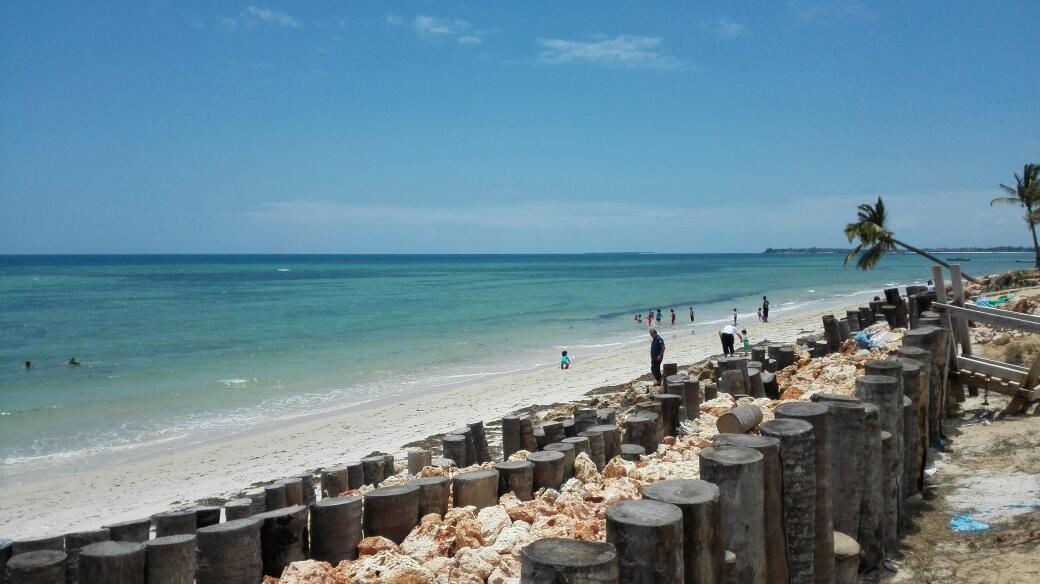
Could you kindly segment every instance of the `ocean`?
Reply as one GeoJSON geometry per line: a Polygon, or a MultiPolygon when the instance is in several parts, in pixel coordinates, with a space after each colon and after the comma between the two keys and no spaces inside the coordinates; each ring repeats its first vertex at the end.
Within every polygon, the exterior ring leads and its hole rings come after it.
{"type": "MultiPolygon", "coordinates": [[[[287,420],[453,386],[490,376],[556,365],[564,348],[574,361],[646,342],[646,326],[633,323],[633,316],[651,308],[676,311],[679,329],[665,334],[714,331],[737,308],[743,321],[753,327],[762,294],[770,296],[772,317],[846,301],[847,297],[898,284],[921,283],[930,277],[930,262],[912,255],[888,256],[870,273],[843,268],[841,255],[687,254],[594,254],[586,255],[317,256],[295,255],[117,256],[0,256],[0,486],[15,484],[36,473],[72,472],[272,426],[287,420]],[[696,309],[697,324],[689,323],[689,307],[696,309]],[[74,356],[80,367],[65,365],[74,356]]],[[[964,271],[979,275],[1023,267],[1030,254],[971,254],[964,271]]]]}

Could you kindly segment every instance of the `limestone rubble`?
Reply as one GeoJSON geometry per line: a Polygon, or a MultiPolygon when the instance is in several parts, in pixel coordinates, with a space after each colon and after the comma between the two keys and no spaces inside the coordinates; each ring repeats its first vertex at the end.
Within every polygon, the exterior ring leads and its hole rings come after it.
{"type": "MultiPolygon", "coordinates": [[[[374,537],[363,539],[358,560],[342,562],[337,566],[315,561],[297,562],[288,567],[280,580],[265,578],[265,584],[337,584],[358,583],[395,584],[519,584],[520,550],[530,542],[545,537],[563,537],[593,541],[605,540],[605,511],[617,502],[640,497],[644,486],[659,480],[699,477],[698,454],[716,436],[716,417],[741,404],[752,403],[763,409],[763,420],[772,418],[775,407],[784,401],[809,399],[818,392],[853,394],[856,376],[861,374],[866,360],[885,357],[900,344],[901,333],[876,324],[870,332],[887,333],[883,349],[860,350],[851,339],[843,344],[840,352],[812,360],[800,347],[796,363],[777,374],[782,400],[743,398],[736,402],[726,393],[702,404],[698,419],[686,422],[691,434],[665,438],[656,451],[633,463],[615,457],[600,473],[584,453],[575,459],[575,478],[569,480],[558,490],[541,490],[531,501],[520,501],[510,493],[501,497],[498,505],[477,511],[474,507],[451,508],[445,516],[426,515],[400,546],[382,538],[374,537]]],[[[600,398],[600,407],[619,407],[619,421],[623,421],[631,406],[653,390],[648,383],[636,382],[627,384],[619,394],[600,398]]],[[[485,463],[462,469],[424,468],[418,476],[448,475],[494,466],[485,463]]],[[[692,377],[711,380],[711,362],[685,372],[692,377]]],[[[380,486],[401,484],[415,477],[403,473],[387,479],[380,486]]],[[[526,459],[527,451],[514,452],[510,459],[526,459]]],[[[370,486],[350,493],[363,494],[370,486]]]]}

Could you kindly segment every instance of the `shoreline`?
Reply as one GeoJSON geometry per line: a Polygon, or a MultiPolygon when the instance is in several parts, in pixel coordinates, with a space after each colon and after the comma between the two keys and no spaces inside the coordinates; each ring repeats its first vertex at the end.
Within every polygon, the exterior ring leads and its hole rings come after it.
{"type": "MultiPolygon", "coordinates": [[[[533,406],[582,400],[590,391],[627,382],[647,374],[650,366],[643,346],[600,354],[577,362],[565,373],[553,365],[518,374],[504,374],[448,388],[437,388],[403,398],[390,398],[245,431],[225,438],[168,451],[153,452],[111,466],[60,476],[50,475],[0,489],[0,516],[11,538],[47,535],[143,517],[178,506],[186,506],[236,493],[258,483],[359,458],[377,449],[399,455],[404,444],[422,440],[475,420],[494,421],[517,410],[533,406]]],[[[741,325],[752,330],[752,341],[793,342],[799,334],[820,329],[822,314],[842,314],[846,308],[855,308],[875,293],[869,293],[856,303],[851,298],[777,317],[772,322],[741,325]]],[[[708,330],[699,334],[675,334],[690,329],[667,325],[659,329],[667,344],[666,361],[688,365],[721,352],[714,324],[704,323],[708,330]]]]}

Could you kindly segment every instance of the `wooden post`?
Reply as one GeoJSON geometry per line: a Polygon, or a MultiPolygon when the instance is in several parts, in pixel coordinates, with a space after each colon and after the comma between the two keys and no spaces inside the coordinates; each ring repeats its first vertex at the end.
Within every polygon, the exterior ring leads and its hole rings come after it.
{"type": "Polygon", "coordinates": [[[155,583],[162,584],[191,584],[195,583],[196,559],[196,535],[175,535],[144,542],[146,557],[145,565],[146,569],[145,581],[149,584],[155,583]]]}
{"type": "MultiPolygon", "coordinates": [[[[265,510],[274,510],[286,507],[286,488],[284,483],[272,483],[264,487],[265,493],[265,510]]],[[[157,537],[162,537],[158,532],[158,523],[156,521],[157,537]]]]}
{"type": "Polygon", "coordinates": [[[621,433],[619,427],[613,423],[608,424],[599,424],[590,428],[588,432],[598,432],[602,434],[604,446],[603,449],[605,463],[609,463],[614,457],[619,455],[621,440],[621,433]]]}
{"type": "Polygon", "coordinates": [[[378,535],[400,544],[412,529],[418,524],[419,488],[413,484],[379,488],[364,494],[363,513],[364,535],[369,536],[378,535]]]}
{"type": "Polygon", "coordinates": [[[422,469],[431,464],[432,460],[432,454],[429,450],[421,449],[408,450],[407,457],[407,465],[408,473],[412,475],[417,475],[422,469]]]}
{"type": "Polygon", "coordinates": [[[476,453],[476,462],[483,463],[491,461],[490,453],[483,424],[483,421],[476,421],[468,424],[473,436],[476,453]]]}
{"type": "Polygon", "coordinates": [[[534,469],[534,463],[525,460],[523,461],[505,461],[496,465],[499,475],[498,497],[500,497],[511,491],[520,501],[527,501],[533,499],[534,469]]]}
{"type": "Polygon", "coordinates": [[[521,424],[521,418],[517,416],[507,416],[502,419],[502,431],[503,459],[508,460],[509,456],[522,448],[520,428],[521,424]]]}
{"type": "Polygon", "coordinates": [[[362,538],[363,505],[361,496],[347,496],[323,499],[311,506],[310,537],[310,557],[315,560],[328,562],[335,565],[344,560],[355,560],[358,556],[357,547],[362,538]]]}
{"type": "Polygon", "coordinates": [[[815,458],[814,463],[816,487],[814,565],[814,580],[818,583],[829,583],[833,581],[833,508],[830,475],[830,458],[831,446],[829,416],[828,408],[822,404],[807,402],[785,402],[775,409],[776,418],[789,418],[800,419],[809,423],[813,426],[815,458]]]}
{"type": "Polygon", "coordinates": [[[334,467],[323,469],[321,473],[320,483],[323,498],[337,497],[342,493],[350,490],[348,486],[348,472],[345,466],[334,467]]]}
{"type": "MultiPolygon", "coordinates": [[[[578,436],[587,438],[589,442],[590,456],[591,460],[596,464],[598,470],[602,470],[606,464],[604,437],[602,432],[588,430],[579,433],[578,436]]],[[[628,422],[625,423],[627,428],[628,422]]]]}
{"type": "Polygon", "coordinates": [[[636,499],[617,503],[606,511],[606,541],[616,547],[619,567],[619,582],[642,582],[660,584],[680,584],[684,582],[683,538],[683,513],[675,505],[647,499],[636,499]]]}
{"type": "Polygon", "coordinates": [[[116,542],[109,541],[91,544],[80,550],[79,563],[79,581],[83,584],[145,584],[145,562],[146,558],[144,545],[134,542],[116,542]]]}
{"type": "Polygon", "coordinates": [[[591,408],[587,408],[583,409],[578,409],[574,411],[573,416],[575,424],[575,429],[576,435],[589,429],[589,428],[598,424],[596,410],[591,408]]]}
{"type": "Polygon", "coordinates": [[[260,534],[261,519],[252,518],[231,521],[200,529],[196,534],[196,552],[197,564],[195,577],[197,584],[255,584],[263,579],[260,534]]]}
{"type": "Polygon", "coordinates": [[[450,495],[450,482],[448,476],[434,476],[416,479],[408,483],[418,488],[418,511],[417,516],[419,520],[427,514],[437,514],[443,516],[448,512],[450,495]]]}
{"type": "Polygon", "coordinates": [[[904,336],[904,346],[898,349],[899,358],[904,364],[904,394],[909,396],[915,405],[916,429],[916,446],[909,477],[913,493],[920,493],[923,487],[924,471],[928,444],[929,402],[929,390],[931,366],[931,357],[928,351],[919,347],[908,345],[904,336]],[[906,369],[908,364],[916,364],[920,370],[918,381],[918,385],[907,384],[906,369]]]}
{"type": "Polygon", "coordinates": [[[205,527],[219,523],[221,515],[221,507],[215,506],[202,506],[194,508],[196,516],[196,522],[197,528],[205,527]]]}
{"type": "MultiPolygon", "coordinates": [[[[722,576],[725,550],[722,526],[720,492],[715,484],[701,480],[661,480],[644,487],[643,498],[676,505],[683,513],[683,551],[685,584],[713,584],[720,581],[722,576]]],[[[784,553],[782,544],[779,553],[784,553]]]]}
{"type": "MultiPolygon", "coordinates": [[[[856,395],[862,400],[879,406],[881,429],[892,434],[893,462],[895,466],[896,493],[903,493],[903,462],[902,458],[904,450],[903,433],[903,366],[897,359],[886,359],[882,360],[868,360],[865,364],[865,375],[856,380],[856,395]],[[884,382],[874,377],[889,377],[894,383],[884,382]]],[[[898,496],[885,504],[894,504],[897,510],[897,517],[902,517],[903,496],[898,496]]]]}
{"type": "Polygon", "coordinates": [[[140,543],[148,540],[150,535],[150,518],[145,518],[106,525],[104,528],[108,529],[110,534],[110,539],[114,541],[127,541],[140,543]]]}
{"type": "Polygon", "coordinates": [[[718,446],[738,446],[750,448],[760,453],[763,457],[764,491],[763,499],[764,521],[764,536],[766,555],[767,576],[766,580],[768,584],[788,584],[788,577],[783,520],[783,481],[779,439],[774,437],[744,434],[718,434],[712,444],[718,446]]]}
{"type": "Polygon", "coordinates": [[[156,514],[153,517],[155,528],[156,537],[162,537],[170,535],[189,534],[195,533],[197,528],[195,511],[191,509],[174,511],[156,514]]]}
{"type": "Polygon", "coordinates": [[[830,475],[832,492],[840,495],[832,498],[832,522],[835,531],[857,533],[860,520],[860,512],[865,478],[865,466],[863,454],[863,443],[865,416],[865,409],[862,403],[845,395],[817,394],[811,399],[815,402],[824,404],[828,409],[831,434],[832,455],[830,459],[830,475]]]}
{"type": "Polygon", "coordinates": [[[763,456],[753,449],[736,446],[712,447],[704,448],[699,454],[701,479],[716,484],[719,488],[722,507],[723,531],[726,547],[737,555],[737,582],[751,584],[765,584],[767,571],[764,532],[764,469],[763,456]]]}
{"type": "Polygon", "coordinates": [[[534,490],[545,488],[558,490],[563,483],[564,471],[564,461],[565,457],[562,453],[553,451],[542,451],[529,454],[527,460],[534,464],[534,490]]]}
{"type": "Polygon", "coordinates": [[[839,334],[837,320],[834,315],[825,315],[822,317],[824,332],[828,353],[833,353],[838,351],[842,340],[839,334]]]}
{"type": "MultiPolygon", "coordinates": [[[[919,441],[917,433],[916,407],[910,397],[903,395],[903,451],[902,456],[903,460],[902,491],[899,496],[904,500],[903,510],[905,514],[905,499],[915,494],[916,478],[916,469],[915,465],[917,445],[919,441]]],[[[907,366],[920,367],[915,363],[911,364],[907,366]]],[[[904,523],[901,516],[900,526],[904,523]]],[[[907,381],[906,376],[903,381],[907,381]]]]}
{"type": "Polygon", "coordinates": [[[442,435],[442,457],[453,460],[460,469],[467,465],[465,437],[453,434],[442,435]]]}
{"type": "MultiPolygon", "coordinates": [[[[658,421],[656,413],[650,412],[641,412],[629,416],[625,423],[625,430],[624,443],[638,444],[644,448],[648,454],[656,452],[658,444],[657,431],[657,425],[658,421]]],[[[595,445],[593,449],[595,452],[595,445]]]]}
{"type": "Polygon", "coordinates": [[[305,551],[306,543],[306,530],[308,522],[308,508],[298,505],[263,513],[253,518],[261,521],[261,552],[264,576],[280,577],[285,567],[290,563],[306,559],[305,551]]]}
{"type": "Polygon", "coordinates": [[[883,527],[885,551],[889,555],[894,555],[898,545],[898,507],[896,503],[900,498],[898,488],[897,474],[898,470],[896,460],[899,454],[896,449],[896,444],[893,436],[890,432],[882,430],[881,434],[882,452],[882,473],[883,481],[882,485],[884,506],[883,527]]]}
{"type": "Polygon", "coordinates": [[[66,565],[67,557],[64,552],[55,550],[33,550],[14,556],[7,562],[5,580],[8,584],[64,584],[66,580],[66,565]]]}
{"type": "Polygon", "coordinates": [[[573,444],[562,442],[558,442],[549,444],[543,449],[546,451],[554,451],[562,453],[564,456],[563,469],[564,467],[564,482],[574,477],[574,462],[576,454],[576,450],[573,444]]]}
{"type": "Polygon", "coordinates": [[[643,446],[636,444],[622,444],[620,457],[621,456],[623,460],[633,462],[637,461],[647,453],[643,446]]]}
{"type": "Polygon", "coordinates": [[[452,490],[453,506],[458,507],[473,506],[478,510],[498,504],[499,474],[497,470],[481,470],[457,474],[452,479],[452,490]]]}
{"type": "Polygon", "coordinates": [[[814,582],[815,516],[816,487],[815,478],[815,449],[812,425],[804,420],[794,419],[774,419],[762,423],[760,428],[762,435],[777,438],[780,442],[783,483],[783,523],[785,534],[787,568],[791,584],[810,584],[814,582]]]}
{"type": "Polygon", "coordinates": [[[881,433],[878,407],[873,404],[865,403],[864,434],[864,444],[863,448],[865,468],[865,479],[860,515],[860,524],[856,538],[862,549],[862,564],[865,572],[876,569],[884,558],[884,535],[882,518],[884,513],[883,488],[883,465],[881,447],[881,433]]]}
{"type": "Polygon", "coordinates": [[[521,549],[521,576],[520,581],[526,584],[555,584],[565,582],[571,584],[617,584],[619,575],[616,547],[608,543],[583,541],[563,538],[543,538],[535,541],[521,549]]]}
{"type": "Polygon", "coordinates": [[[664,434],[668,436],[674,436],[678,434],[679,416],[679,408],[682,404],[683,399],[678,395],[666,394],[653,395],[652,399],[661,404],[662,419],[664,434]]]}
{"type": "MultiPolygon", "coordinates": [[[[959,317],[953,317],[952,322],[955,336],[959,342],[962,355],[972,356],[971,340],[969,334],[969,324],[967,319],[959,317]]],[[[950,272],[953,291],[953,304],[960,307],[965,307],[965,296],[963,290],[963,285],[960,264],[951,264],[950,272]]],[[[976,386],[969,384],[969,395],[974,396],[978,396],[978,389],[976,386]]]]}
{"type": "Polygon", "coordinates": [[[575,449],[575,457],[584,452],[591,460],[593,456],[591,452],[590,441],[587,436],[577,436],[565,438],[562,443],[572,444],[575,449]]]}
{"type": "Polygon", "coordinates": [[[764,385],[763,374],[760,368],[748,368],[749,379],[750,395],[755,398],[762,398],[767,397],[764,385]]]}
{"type": "Polygon", "coordinates": [[[929,381],[927,405],[928,422],[927,435],[929,445],[938,445],[942,432],[942,423],[945,412],[943,405],[948,361],[946,357],[947,330],[939,327],[923,326],[916,329],[910,329],[904,336],[902,345],[923,349],[929,353],[929,381]]]}
{"type": "Polygon", "coordinates": [[[228,501],[223,507],[225,518],[228,521],[250,517],[252,514],[252,500],[244,497],[228,501]]]}
{"type": "Polygon", "coordinates": [[[99,529],[87,531],[71,533],[65,535],[64,549],[67,555],[66,570],[66,580],[67,584],[77,584],[79,581],[79,571],[78,560],[81,549],[91,544],[110,540],[110,535],[108,529],[99,529]]]}

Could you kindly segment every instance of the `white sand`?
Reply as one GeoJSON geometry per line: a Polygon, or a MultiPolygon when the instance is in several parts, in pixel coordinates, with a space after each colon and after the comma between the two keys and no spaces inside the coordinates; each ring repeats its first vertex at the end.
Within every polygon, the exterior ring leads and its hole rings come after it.
{"type": "MultiPolygon", "coordinates": [[[[396,452],[403,444],[458,427],[474,420],[492,421],[522,407],[575,400],[596,387],[625,383],[649,372],[649,336],[646,346],[576,361],[568,371],[549,368],[523,374],[498,377],[467,385],[359,410],[342,411],[234,437],[229,440],[170,453],[157,454],[146,459],[71,476],[48,477],[0,490],[0,536],[11,538],[50,535],[148,516],[175,506],[186,506],[201,498],[221,496],[243,490],[253,483],[287,476],[360,458],[375,450],[396,452]]],[[[820,308],[791,316],[774,315],[774,321],[764,325],[752,319],[739,325],[750,330],[753,341],[791,342],[804,331],[819,331],[823,314],[840,315],[869,299],[865,295],[859,303],[820,308]]],[[[668,324],[659,328],[667,343],[666,361],[687,365],[722,352],[715,327],[704,326],[695,337],[686,329],[673,335],[668,324]]]]}

